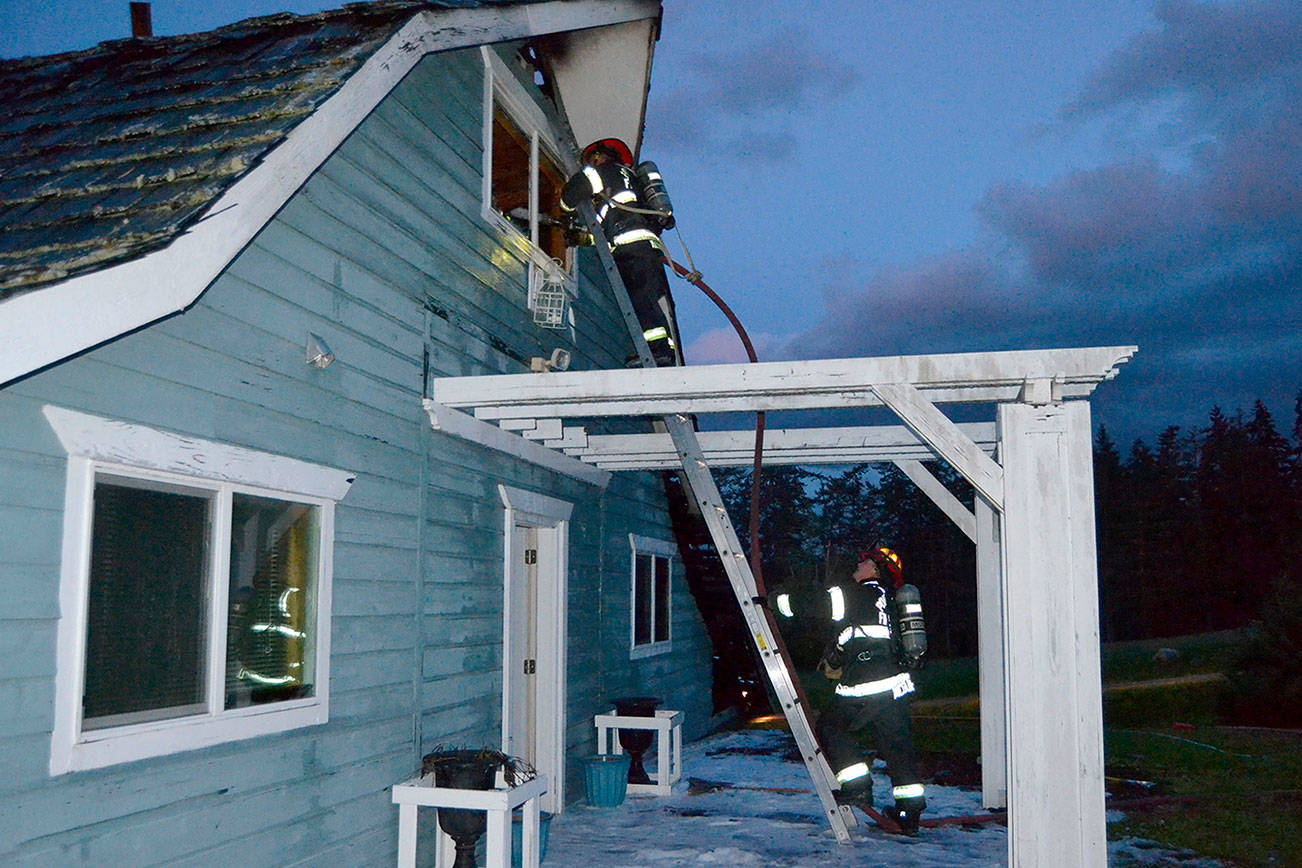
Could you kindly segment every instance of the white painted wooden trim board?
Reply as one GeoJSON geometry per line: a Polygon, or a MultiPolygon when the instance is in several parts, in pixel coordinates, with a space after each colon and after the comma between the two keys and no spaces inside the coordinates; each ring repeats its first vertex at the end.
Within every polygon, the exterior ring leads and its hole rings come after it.
{"type": "Polygon", "coordinates": [[[89,414],[47,404],[42,411],[67,454],[95,460],[291,492],[338,501],[342,499],[356,478],[356,474],[287,457],[89,414]]]}
{"type": "Polygon", "coordinates": [[[426,398],[422,403],[434,429],[571,477],[599,488],[605,488],[610,481],[611,473],[560,453],[541,444],[506,431],[461,412],[444,407],[426,398]]]}
{"type": "Polygon", "coordinates": [[[433,399],[453,408],[472,408],[480,419],[618,416],[661,416],[673,413],[743,412],[882,405],[874,386],[904,382],[924,392],[931,403],[977,403],[1018,400],[1026,381],[1045,378],[1061,383],[1061,394],[1067,398],[1083,398],[1134,354],[1136,347],[1108,347],[695,366],[648,369],[623,369],[439,378],[433,382],[433,399]]]}

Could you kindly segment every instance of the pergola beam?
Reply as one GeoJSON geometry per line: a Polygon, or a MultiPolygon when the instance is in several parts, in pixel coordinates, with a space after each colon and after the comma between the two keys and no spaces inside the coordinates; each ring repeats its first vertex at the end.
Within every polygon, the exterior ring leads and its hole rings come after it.
{"type": "MultiPolygon", "coordinates": [[[[850,464],[902,460],[935,460],[936,452],[907,428],[899,426],[813,429],[770,429],[764,433],[764,462],[769,464],[834,463],[850,464]]],[[[682,463],[668,434],[648,434],[589,435],[586,445],[564,449],[566,454],[601,467],[614,470],[669,469],[682,463]]],[[[755,432],[748,430],[698,432],[697,437],[708,463],[713,466],[749,466],[753,461],[755,432]]],[[[957,427],[979,449],[993,453],[995,439],[994,423],[967,423],[957,427]]]]}
{"type": "Polygon", "coordinates": [[[425,399],[423,405],[433,429],[506,454],[529,463],[569,476],[599,488],[606,488],[612,476],[609,472],[555,451],[533,440],[529,440],[457,410],[444,407],[433,401],[425,399]]]}
{"type": "Polygon", "coordinates": [[[883,403],[873,389],[880,384],[907,383],[925,393],[932,404],[1019,401],[1027,381],[1049,381],[1057,398],[1087,397],[1098,383],[1115,375],[1117,366],[1132,357],[1135,347],[1110,347],[781,362],[645,369],[551,372],[531,374],[439,378],[433,382],[433,399],[446,406],[472,410],[481,419],[653,416],[681,413],[744,412],[873,406],[883,403]]]}

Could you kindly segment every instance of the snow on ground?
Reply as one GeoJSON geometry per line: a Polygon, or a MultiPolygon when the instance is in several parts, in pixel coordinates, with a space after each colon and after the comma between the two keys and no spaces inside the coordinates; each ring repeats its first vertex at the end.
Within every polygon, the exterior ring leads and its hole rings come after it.
{"type": "MultiPolygon", "coordinates": [[[[546,868],[658,868],[672,866],[800,866],[806,868],[933,866],[991,866],[1007,864],[1007,829],[992,822],[975,827],[948,826],[922,829],[917,839],[887,834],[865,822],[852,831],[853,844],[838,845],[811,788],[805,766],[794,758],[794,742],[787,732],[742,731],[719,734],[686,746],[683,751],[683,777],[670,797],[630,796],[617,808],[594,808],[580,802],[552,821],[545,863],[546,868]],[[689,784],[689,779],[731,784],[709,791],[689,784]]],[[[1113,866],[1182,866],[1186,868],[1215,868],[1218,863],[1134,840],[1109,845],[1109,863],[1113,866]]],[[[983,814],[979,791],[928,785],[925,818],[983,814]]],[[[890,805],[890,781],[879,770],[874,774],[877,806],[890,805]]]]}

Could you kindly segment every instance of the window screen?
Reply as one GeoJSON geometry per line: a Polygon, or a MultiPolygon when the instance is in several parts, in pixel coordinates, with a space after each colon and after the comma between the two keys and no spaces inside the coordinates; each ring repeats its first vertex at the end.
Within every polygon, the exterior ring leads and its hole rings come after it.
{"type": "Polygon", "coordinates": [[[652,618],[651,591],[653,580],[653,559],[650,555],[638,554],[635,561],[634,594],[634,645],[644,645],[652,641],[652,618]]]}
{"type": "Polygon", "coordinates": [[[83,718],[83,728],[92,729],[202,712],[204,696],[204,649],[210,496],[154,490],[99,480],[95,483],[89,591],[83,718]]]}

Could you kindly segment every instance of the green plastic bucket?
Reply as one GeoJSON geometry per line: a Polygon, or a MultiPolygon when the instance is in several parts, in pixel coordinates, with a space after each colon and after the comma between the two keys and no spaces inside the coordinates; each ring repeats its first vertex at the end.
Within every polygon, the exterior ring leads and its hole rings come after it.
{"type": "Polygon", "coordinates": [[[584,760],[584,769],[586,800],[591,807],[613,807],[622,804],[626,796],[630,758],[627,754],[616,755],[600,754],[584,760]]]}

